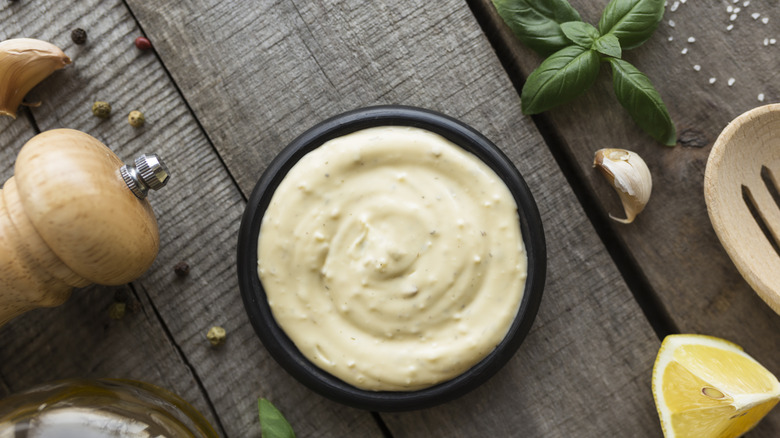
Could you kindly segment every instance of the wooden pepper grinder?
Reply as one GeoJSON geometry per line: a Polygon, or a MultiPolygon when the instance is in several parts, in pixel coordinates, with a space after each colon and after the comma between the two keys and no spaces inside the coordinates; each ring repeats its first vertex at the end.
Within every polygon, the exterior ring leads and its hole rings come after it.
{"type": "Polygon", "coordinates": [[[18,155],[13,176],[6,181],[0,193],[0,325],[33,308],[55,306],[63,303],[69,296],[72,289],[94,283],[106,285],[120,285],[134,280],[148,269],[157,255],[159,244],[158,228],[152,208],[145,198],[148,189],[157,190],[166,184],[169,178],[167,167],[154,155],[142,155],[131,165],[124,165],[114,153],[94,137],[73,129],[55,129],[38,134],[26,143],[18,155]]]}

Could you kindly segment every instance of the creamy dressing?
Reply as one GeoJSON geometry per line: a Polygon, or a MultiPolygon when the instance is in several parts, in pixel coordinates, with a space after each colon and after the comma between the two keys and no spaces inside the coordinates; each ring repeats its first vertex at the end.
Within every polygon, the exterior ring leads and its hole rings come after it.
{"type": "Polygon", "coordinates": [[[329,141],[302,158],[283,179],[263,217],[258,245],[258,272],[275,319],[305,357],[325,371],[358,388],[380,391],[404,391],[421,389],[454,378],[479,362],[503,340],[518,310],[523,295],[527,261],[520,231],[516,203],[503,181],[484,162],[438,135],[418,128],[386,126],[366,129],[329,141]]]}

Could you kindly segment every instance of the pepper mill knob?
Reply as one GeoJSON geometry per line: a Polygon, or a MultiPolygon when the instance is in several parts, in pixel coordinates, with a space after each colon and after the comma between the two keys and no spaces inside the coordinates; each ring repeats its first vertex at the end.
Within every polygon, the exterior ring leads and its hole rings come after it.
{"type": "Polygon", "coordinates": [[[123,179],[129,188],[138,199],[145,199],[149,189],[158,190],[166,185],[170,177],[168,169],[162,160],[155,154],[144,154],[134,160],[134,165],[125,165],[120,168],[120,173],[123,179]]]}

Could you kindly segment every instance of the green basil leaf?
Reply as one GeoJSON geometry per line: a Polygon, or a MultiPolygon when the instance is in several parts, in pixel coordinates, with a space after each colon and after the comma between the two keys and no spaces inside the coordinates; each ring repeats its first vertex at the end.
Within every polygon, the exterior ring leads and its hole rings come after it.
{"type": "Polygon", "coordinates": [[[623,50],[631,49],[637,47],[649,39],[663,17],[664,9],[664,0],[611,0],[605,9],[599,22],[599,29],[602,35],[611,34],[615,35],[619,40],[623,50]]]}
{"type": "Polygon", "coordinates": [[[549,57],[527,78],[521,94],[522,110],[524,114],[537,114],[569,101],[583,93],[595,80],[598,74],[600,65],[599,57],[596,51],[573,45],[560,50],[549,57]]]}
{"type": "Polygon", "coordinates": [[[261,434],[262,438],[295,438],[295,434],[291,426],[280,412],[271,402],[261,397],[258,401],[258,406],[261,429],[261,434]]]}
{"type": "Polygon", "coordinates": [[[545,57],[571,44],[561,29],[560,24],[573,21],[581,21],[579,13],[565,0],[492,0],[498,13],[521,42],[545,57]]]}
{"type": "Polygon", "coordinates": [[[587,23],[579,21],[562,23],[560,26],[565,36],[570,40],[581,47],[589,49],[600,36],[599,31],[593,26],[587,23]]]}
{"type": "Polygon", "coordinates": [[[622,56],[622,52],[620,44],[618,39],[612,34],[607,34],[597,39],[593,44],[592,49],[595,50],[604,55],[616,58],[620,58],[622,56]]]}
{"type": "Polygon", "coordinates": [[[614,91],[621,105],[626,108],[633,119],[640,127],[658,141],[668,146],[674,146],[676,142],[676,129],[664,104],[659,94],[647,77],[632,65],[626,61],[614,58],[608,58],[612,67],[614,91]]]}

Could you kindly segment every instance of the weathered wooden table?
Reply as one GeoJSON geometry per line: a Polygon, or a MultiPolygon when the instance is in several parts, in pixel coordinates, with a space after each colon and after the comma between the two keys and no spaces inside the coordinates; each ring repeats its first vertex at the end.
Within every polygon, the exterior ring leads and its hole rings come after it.
{"type": "MultiPolygon", "coordinates": [[[[776,1],[732,2],[743,11],[732,21],[726,8],[731,2],[670,1],[662,24],[648,43],[624,56],[654,80],[679,130],[677,147],[664,148],[639,130],[613,97],[606,68],[594,88],[573,103],[531,119],[521,114],[518,89],[541,59],[513,39],[488,0],[393,1],[309,0],[239,2],[209,0],[168,2],[134,0],[24,0],[0,4],[0,38],[33,37],[56,43],[74,60],[31,92],[43,105],[23,111],[19,119],[0,118],[0,181],[10,176],[17,151],[36,132],[59,127],[77,128],[98,137],[127,161],[144,152],[159,153],[174,174],[166,189],[150,196],[161,228],[162,250],[150,271],[136,282],[120,288],[92,287],[76,291],[64,306],[33,311],[0,328],[0,396],[50,380],[71,377],[122,377],[148,381],[174,390],[203,412],[223,437],[260,436],[255,399],[266,396],[282,410],[300,436],[464,436],[661,437],[650,387],[651,368],[662,336],[675,332],[708,334],[734,340],[777,375],[780,371],[780,318],[756,296],[734,268],[710,227],[702,192],[704,168],[711,145],[726,123],[747,109],[780,99],[780,44],[780,13],[776,1]],[[548,276],[543,301],[530,335],[508,365],[482,387],[455,401],[428,410],[387,414],[348,408],[318,396],[294,380],[271,359],[248,322],[238,290],[235,265],[237,230],[247,195],[273,156],[304,130],[327,117],[353,108],[386,103],[413,105],[437,110],[465,121],[494,141],[514,162],[533,191],[543,217],[548,247],[548,276]],[[607,212],[621,212],[617,196],[590,164],[595,149],[618,146],[639,152],[649,164],[655,181],[651,203],[632,226],[609,221],[607,212]],[[211,325],[224,325],[229,335],[222,348],[211,348],[204,335],[211,325]],[[122,320],[109,319],[108,309],[120,294],[135,304],[122,320]],[[96,119],[89,110],[95,100],[110,101],[115,111],[109,120],[96,119]],[[124,118],[133,108],[144,111],[148,123],[141,130],[130,127],[124,118]],[[148,35],[156,50],[142,53],[132,45],[136,36],[148,35]],[[73,45],[69,32],[78,26],[89,32],[86,45],[73,45]],[[189,277],[177,278],[172,267],[183,260],[191,266],[189,277]]],[[[596,23],[606,1],[571,0],[587,22],[596,23]]],[[[749,436],[780,436],[780,410],[775,410],[749,436]]]]}

